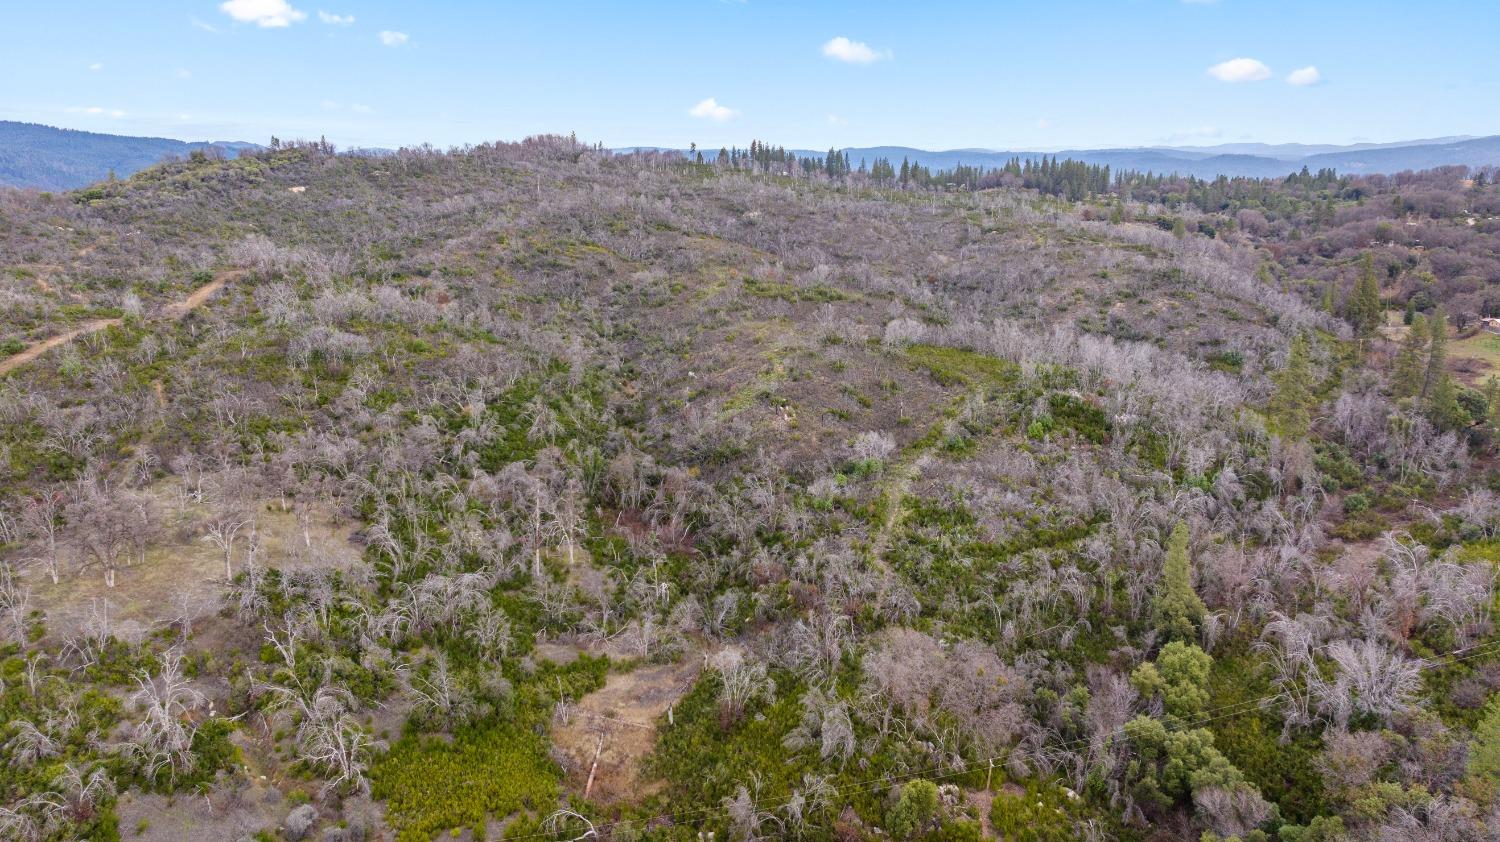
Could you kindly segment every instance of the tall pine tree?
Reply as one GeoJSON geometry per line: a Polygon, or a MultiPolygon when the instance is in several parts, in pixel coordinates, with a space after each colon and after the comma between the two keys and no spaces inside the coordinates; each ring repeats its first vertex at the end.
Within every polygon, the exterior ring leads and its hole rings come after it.
{"type": "Polygon", "coordinates": [[[1405,338],[1394,360],[1391,381],[1394,397],[1401,398],[1415,397],[1422,393],[1425,385],[1429,332],[1425,315],[1415,312],[1405,338]]]}
{"type": "Polygon", "coordinates": [[[1361,271],[1348,307],[1349,320],[1356,330],[1356,335],[1361,339],[1367,339],[1375,334],[1383,317],[1383,307],[1380,296],[1379,284],[1374,267],[1373,257],[1367,253],[1363,258],[1361,271]]]}
{"type": "Polygon", "coordinates": [[[1307,341],[1304,335],[1298,334],[1292,341],[1285,366],[1272,377],[1275,387],[1268,408],[1269,416],[1276,429],[1284,438],[1297,439],[1305,438],[1310,428],[1313,401],[1312,382],[1307,341]]]}
{"type": "Polygon", "coordinates": [[[1446,374],[1446,358],[1447,324],[1446,317],[1442,309],[1437,308],[1427,323],[1429,341],[1423,381],[1420,396],[1426,400],[1438,383],[1446,374]]]}
{"type": "Polygon", "coordinates": [[[1434,424],[1444,429],[1457,429],[1467,425],[1470,420],[1466,412],[1457,401],[1457,389],[1446,367],[1447,320],[1440,307],[1428,322],[1429,346],[1422,396],[1425,401],[1428,416],[1434,424]]]}

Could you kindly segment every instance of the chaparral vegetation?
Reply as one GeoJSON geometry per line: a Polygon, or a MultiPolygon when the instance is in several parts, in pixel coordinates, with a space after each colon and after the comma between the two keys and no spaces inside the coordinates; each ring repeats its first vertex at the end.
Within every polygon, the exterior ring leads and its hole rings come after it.
{"type": "Polygon", "coordinates": [[[204,153],[70,193],[0,192],[0,839],[755,840],[1475,840],[1500,838],[1500,638],[1495,623],[1500,542],[1500,349],[1480,327],[1500,310],[1500,195],[1491,172],[1450,169],[1385,177],[1306,172],[1274,180],[1166,178],[1046,159],[987,172],[931,172],[907,162],[796,158],[766,144],[706,154],[620,153],[553,136],[467,148],[343,156],[325,143],[279,143],[230,161],[204,153]]]}

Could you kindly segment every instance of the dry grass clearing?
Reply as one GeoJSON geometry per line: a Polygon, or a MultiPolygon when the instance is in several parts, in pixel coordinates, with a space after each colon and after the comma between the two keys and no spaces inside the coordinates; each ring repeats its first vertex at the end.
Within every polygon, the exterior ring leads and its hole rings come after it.
{"type": "Polygon", "coordinates": [[[698,659],[689,657],[676,664],[645,667],[626,673],[609,674],[604,687],[584,697],[575,706],[567,722],[554,725],[552,736],[555,746],[568,758],[566,784],[569,790],[580,795],[587,789],[590,798],[602,804],[633,800],[658,790],[662,782],[642,779],[641,762],[655,747],[658,720],[690,689],[700,670],[698,659]],[[594,778],[591,790],[588,782],[592,769],[594,778]]]}
{"type": "Polygon", "coordinates": [[[1500,368],[1500,336],[1484,331],[1480,331],[1470,336],[1450,341],[1448,348],[1448,354],[1452,367],[1462,375],[1467,375],[1466,379],[1477,382],[1500,368]]]}
{"type": "MultiPolygon", "coordinates": [[[[225,584],[224,554],[203,538],[199,523],[208,510],[202,506],[180,506],[171,487],[161,484],[148,490],[158,501],[165,526],[163,540],[147,549],[145,559],[119,571],[115,588],[106,587],[103,575],[96,570],[77,571],[66,564],[61,581],[54,585],[39,565],[27,569],[32,607],[45,611],[49,635],[66,636],[99,611],[106,611],[114,632],[124,639],[145,633],[158,626],[185,617],[190,620],[215,612],[225,584]]],[[[335,521],[327,510],[314,506],[305,530],[294,511],[283,511],[278,503],[270,503],[254,512],[259,561],[269,567],[285,570],[332,566],[346,569],[360,559],[361,549],[350,540],[357,524],[335,521]]],[[[245,542],[241,539],[234,552],[234,570],[239,570],[245,561],[245,542]]]]}

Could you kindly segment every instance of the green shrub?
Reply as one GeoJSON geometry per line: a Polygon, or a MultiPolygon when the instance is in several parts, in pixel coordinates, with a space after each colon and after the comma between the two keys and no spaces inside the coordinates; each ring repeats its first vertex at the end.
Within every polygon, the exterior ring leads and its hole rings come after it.
{"type": "Polygon", "coordinates": [[[371,770],[374,797],[387,800],[388,820],[402,842],[426,841],[448,829],[483,823],[487,816],[505,817],[520,809],[548,809],[557,798],[558,771],[548,758],[546,740],[535,732],[508,725],[461,730],[449,741],[433,737],[409,736],[398,742],[389,753],[376,761],[371,770]]]}
{"type": "Polygon", "coordinates": [[[1054,787],[1040,787],[1031,786],[1024,793],[1000,792],[992,802],[990,816],[992,828],[1007,842],[1068,842],[1076,838],[1073,828],[1070,800],[1054,787]]]}
{"type": "Polygon", "coordinates": [[[914,839],[925,830],[935,817],[938,806],[938,789],[935,783],[919,779],[907,783],[903,788],[899,800],[890,810],[887,817],[887,826],[892,836],[897,839],[914,839]]]}

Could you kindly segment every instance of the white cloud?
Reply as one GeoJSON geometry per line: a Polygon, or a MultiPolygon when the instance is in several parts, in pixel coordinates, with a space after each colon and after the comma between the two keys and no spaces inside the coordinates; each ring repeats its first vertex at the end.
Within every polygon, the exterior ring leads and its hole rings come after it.
{"type": "Polygon", "coordinates": [[[712,96],[694,105],[688,112],[690,116],[722,122],[726,121],[737,115],[737,111],[719,104],[712,96]]]}
{"type": "Polygon", "coordinates": [[[844,126],[848,124],[848,120],[845,118],[837,114],[828,114],[826,119],[828,124],[834,126],[844,126]]]}
{"type": "Polygon", "coordinates": [[[1309,86],[1319,84],[1322,80],[1321,74],[1316,66],[1307,66],[1293,71],[1286,77],[1286,81],[1290,84],[1296,86],[1309,86]]]}
{"type": "Polygon", "coordinates": [[[409,36],[405,33],[397,31],[381,31],[378,36],[382,44],[389,47],[398,47],[406,44],[409,40],[409,36]]]}
{"type": "Polygon", "coordinates": [[[894,57],[889,50],[877,51],[864,42],[853,41],[843,35],[831,39],[822,45],[822,54],[826,57],[849,63],[866,64],[894,57]]]}
{"type": "Polygon", "coordinates": [[[325,24],[339,26],[345,26],[352,25],[355,21],[354,15],[341,15],[327,12],[320,9],[317,13],[319,20],[325,24]]]}
{"type": "Polygon", "coordinates": [[[1272,75],[1270,68],[1260,61],[1250,58],[1235,58],[1210,67],[1208,73],[1221,81],[1236,83],[1264,80],[1272,75]]]}
{"type": "Polygon", "coordinates": [[[127,113],[118,109],[108,109],[97,106],[91,106],[89,107],[69,107],[64,110],[70,113],[83,114],[93,116],[109,116],[115,118],[123,118],[127,113]]]}
{"type": "Polygon", "coordinates": [[[350,110],[357,113],[367,114],[373,112],[373,108],[368,105],[357,103],[349,105],[350,110]]]}
{"type": "Polygon", "coordinates": [[[227,0],[220,5],[221,10],[237,21],[251,23],[264,28],[283,28],[307,18],[305,13],[292,7],[286,0],[227,0]]]}
{"type": "Polygon", "coordinates": [[[1037,118],[1036,124],[1037,128],[1045,130],[1051,128],[1053,124],[1051,120],[1045,117],[1037,118]]]}
{"type": "Polygon", "coordinates": [[[104,65],[101,63],[93,63],[88,66],[89,71],[98,71],[103,69],[104,65]]]}
{"type": "Polygon", "coordinates": [[[178,68],[175,72],[176,76],[181,79],[191,79],[193,75],[191,71],[185,68],[178,68]]]}
{"type": "Polygon", "coordinates": [[[195,17],[190,19],[190,23],[195,28],[206,32],[218,34],[219,30],[212,25],[195,17]]]}

